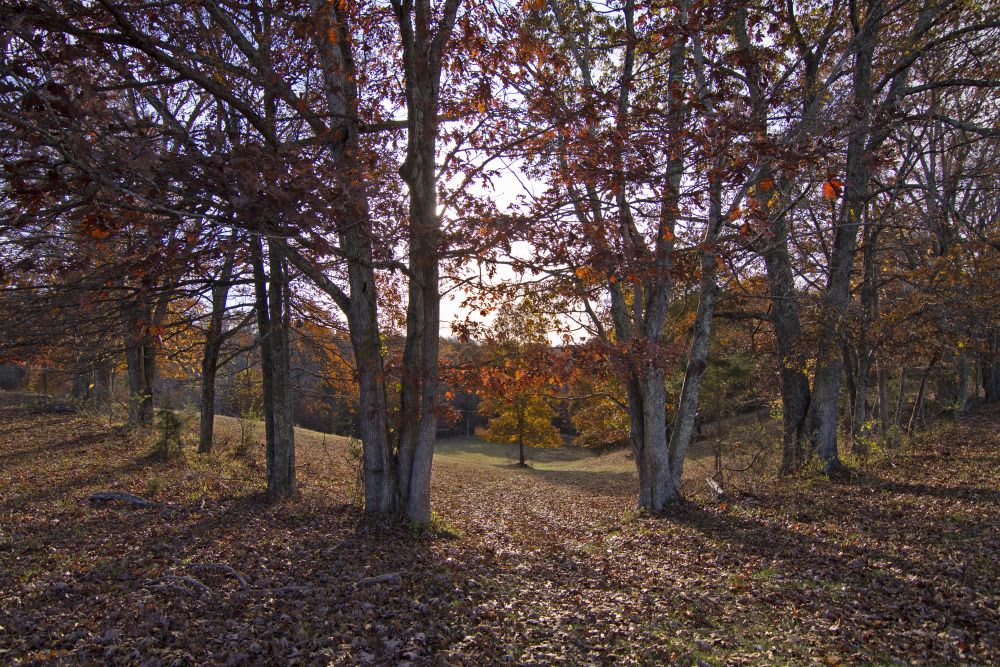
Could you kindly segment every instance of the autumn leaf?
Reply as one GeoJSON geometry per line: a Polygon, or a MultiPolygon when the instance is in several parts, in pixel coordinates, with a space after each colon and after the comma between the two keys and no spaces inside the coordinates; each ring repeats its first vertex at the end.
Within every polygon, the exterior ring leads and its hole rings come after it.
{"type": "Polygon", "coordinates": [[[835,178],[828,178],[823,185],[823,195],[826,200],[834,200],[841,196],[842,188],[842,183],[835,178]]]}

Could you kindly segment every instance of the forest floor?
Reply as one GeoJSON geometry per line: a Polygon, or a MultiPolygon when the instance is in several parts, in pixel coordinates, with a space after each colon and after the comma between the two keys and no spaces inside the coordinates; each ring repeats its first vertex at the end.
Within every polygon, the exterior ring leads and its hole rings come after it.
{"type": "Polygon", "coordinates": [[[236,423],[220,423],[219,451],[204,457],[189,450],[166,462],[150,456],[150,440],[88,416],[51,410],[42,402],[0,394],[0,664],[93,663],[164,665],[237,664],[797,664],[1000,664],[1000,414],[994,411],[951,423],[858,467],[851,481],[832,483],[814,473],[783,482],[763,473],[741,479],[727,504],[699,497],[693,472],[691,502],[654,518],[634,511],[635,475],[596,456],[564,470],[480,465],[442,456],[435,462],[432,530],[420,531],[365,520],[356,507],[356,460],[345,440],[315,436],[299,437],[299,497],[273,504],[260,494],[263,473],[255,451],[239,453],[236,423]],[[128,491],[160,504],[151,508],[88,501],[92,491],[128,491]]]}

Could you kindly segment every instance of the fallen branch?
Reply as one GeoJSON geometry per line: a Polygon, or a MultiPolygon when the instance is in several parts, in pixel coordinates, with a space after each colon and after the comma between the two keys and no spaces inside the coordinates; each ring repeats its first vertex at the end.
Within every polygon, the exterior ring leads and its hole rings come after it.
{"type": "Polygon", "coordinates": [[[208,586],[193,578],[189,577],[174,575],[163,575],[156,579],[149,582],[147,586],[155,590],[159,590],[163,588],[178,589],[188,592],[188,590],[178,585],[185,584],[193,587],[200,592],[207,593],[213,592],[208,586]]]}
{"type": "Polygon", "coordinates": [[[317,589],[310,586],[285,586],[283,587],[270,588],[250,589],[247,590],[248,593],[263,595],[282,595],[298,593],[303,594],[314,593],[317,589]]]}
{"type": "Polygon", "coordinates": [[[375,585],[383,583],[395,585],[401,585],[401,572],[393,572],[362,579],[356,582],[356,586],[360,586],[375,585]]]}
{"type": "Polygon", "coordinates": [[[709,476],[705,481],[715,501],[722,502],[728,499],[728,497],[722,485],[715,479],[709,476]]]}
{"type": "Polygon", "coordinates": [[[229,565],[224,563],[190,563],[189,567],[208,569],[218,569],[234,578],[238,581],[242,588],[247,589],[249,585],[245,577],[229,565]]]}
{"type": "Polygon", "coordinates": [[[89,501],[93,503],[99,502],[120,501],[142,508],[156,508],[163,507],[163,504],[147,500],[133,494],[123,492],[101,491],[92,493],[89,497],[89,501]]]}

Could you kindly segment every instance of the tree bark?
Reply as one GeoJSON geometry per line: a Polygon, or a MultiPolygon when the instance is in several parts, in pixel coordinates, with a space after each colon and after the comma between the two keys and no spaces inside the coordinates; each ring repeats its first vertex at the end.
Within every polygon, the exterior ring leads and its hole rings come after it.
{"type": "MultiPolygon", "coordinates": [[[[699,399],[701,382],[707,363],[713,315],[719,289],[716,277],[717,267],[715,245],[723,224],[721,179],[709,180],[708,189],[709,206],[708,215],[708,225],[703,238],[700,269],[699,302],[693,326],[685,373],[669,441],[669,463],[671,478],[671,495],[675,498],[681,498],[681,486],[685,457],[693,435],[699,399]]],[[[695,43],[695,63],[700,66],[702,58],[701,46],[695,43]]],[[[722,160],[719,156],[712,166],[712,170],[720,170],[722,160]]],[[[705,99],[706,107],[709,113],[713,112],[712,101],[705,99]]],[[[719,155],[723,155],[721,146],[714,146],[719,155]]],[[[716,414],[716,421],[721,424],[721,415],[716,414]]],[[[699,84],[703,74],[699,66],[699,84]]]]}
{"type": "Polygon", "coordinates": [[[867,393],[873,353],[869,332],[871,326],[876,323],[878,316],[878,293],[877,276],[878,268],[877,245],[877,230],[871,220],[865,215],[863,246],[863,275],[860,293],[861,305],[861,316],[858,325],[858,341],[853,355],[854,369],[853,376],[854,390],[851,429],[852,439],[852,452],[856,455],[863,455],[867,453],[871,427],[868,414],[867,393]]]}
{"type": "Polygon", "coordinates": [[[95,363],[94,372],[94,389],[92,393],[95,409],[102,412],[106,412],[110,410],[111,406],[112,392],[113,366],[111,361],[107,359],[102,359],[95,363]]]}
{"type": "Polygon", "coordinates": [[[223,324],[227,297],[229,292],[232,273],[232,260],[228,260],[211,288],[211,312],[206,334],[202,363],[199,435],[198,452],[207,453],[211,451],[213,440],[215,409],[215,391],[220,352],[223,340],[223,324]]]}
{"type": "Polygon", "coordinates": [[[152,421],[153,409],[153,387],[152,380],[155,374],[155,351],[151,339],[150,328],[152,324],[151,309],[142,301],[137,300],[124,309],[123,314],[125,337],[125,353],[129,395],[128,400],[128,423],[131,428],[147,427],[152,421]]]}
{"type": "Polygon", "coordinates": [[[268,343],[271,351],[274,436],[273,465],[268,471],[268,490],[271,495],[280,497],[293,495],[296,489],[295,466],[294,427],[292,412],[292,390],[290,380],[290,366],[288,324],[289,313],[287,301],[288,284],[283,251],[277,244],[269,244],[268,253],[270,271],[268,285],[269,331],[268,343]]]}
{"type": "Polygon", "coordinates": [[[981,357],[981,370],[985,401],[991,403],[1000,401],[1000,333],[994,331],[987,338],[987,353],[981,357]]]}
{"type": "MultiPolygon", "coordinates": [[[[811,391],[806,369],[806,358],[802,345],[802,331],[800,311],[789,247],[789,207],[784,200],[788,187],[772,165],[765,163],[761,171],[761,183],[770,181],[776,189],[779,200],[776,214],[770,214],[768,220],[770,236],[758,250],[764,260],[770,298],[770,320],[776,341],[783,423],[781,475],[791,474],[800,470],[805,460],[807,435],[805,421],[811,402],[811,391]]],[[[769,101],[759,83],[765,80],[759,58],[749,37],[746,8],[739,7],[734,18],[734,37],[739,47],[752,56],[744,59],[744,70],[750,95],[753,120],[762,136],[768,136],[769,101]]],[[[816,76],[813,53],[809,52],[804,60],[806,65],[806,83],[803,106],[807,113],[810,108],[816,76]]],[[[805,118],[801,121],[804,129],[808,124],[805,118]]]]}
{"type": "Polygon", "coordinates": [[[264,263],[263,245],[259,234],[253,234],[250,239],[250,252],[254,286],[255,306],[258,334],[257,345],[260,358],[262,382],[262,402],[265,436],[265,460],[266,468],[269,472],[274,466],[275,436],[273,407],[274,401],[273,376],[273,356],[270,341],[270,311],[268,303],[267,278],[264,263]]]}
{"type": "Polygon", "coordinates": [[[397,491],[400,507],[408,520],[422,524],[430,522],[430,486],[433,451],[441,405],[439,376],[440,316],[439,265],[441,234],[438,212],[436,152],[442,59],[454,26],[460,0],[444,0],[436,28],[432,24],[435,13],[429,0],[393,1],[402,44],[407,113],[407,152],[399,172],[407,186],[409,195],[409,254],[410,268],[407,315],[407,329],[402,370],[400,438],[396,462],[397,491]]]}
{"type": "Polygon", "coordinates": [[[886,441],[891,429],[889,406],[888,401],[887,378],[884,361],[880,358],[877,365],[878,381],[878,395],[879,407],[880,429],[880,435],[882,442],[886,441]]]}
{"type": "Polygon", "coordinates": [[[968,356],[963,349],[959,355],[959,370],[958,393],[956,407],[956,414],[959,416],[965,416],[968,410],[969,387],[970,373],[968,356]]]}
{"type": "Polygon", "coordinates": [[[771,222],[772,238],[762,253],[770,290],[770,319],[775,336],[779,366],[779,381],[782,404],[783,440],[780,474],[787,475],[800,471],[805,459],[807,436],[805,423],[811,400],[811,395],[804,351],[802,347],[802,331],[798,300],[788,243],[787,217],[779,213],[771,222]]]}
{"type": "Polygon", "coordinates": [[[847,150],[847,169],[844,198],[835,214],[834,238],[827,285],[822,300],[823,319],[821,325],[812,403],[810,407],[810,425],[815,447],[828,473],[833,473],[842,467],[837,446],[838,408],[841,378],[844,360],[840,352],[844,334],[844,318],[850,298],[850,282],[858,234],[868,197],[871,111],[874,92],[871,85],[873,57],[881,19],[880,0],[870,0],[859,30],[853,68],[852,95],[853,116],[849,124],[849,134],[847,150]]]}
{"type": "Polygon", "coordinates": [[[917,397],[916,397],[907,427],[907,434],[912,433],[915,429],[918,422],[922,419],[928,379],[938,360],[939,356],[936,351],[921,376],[917,397]]]}

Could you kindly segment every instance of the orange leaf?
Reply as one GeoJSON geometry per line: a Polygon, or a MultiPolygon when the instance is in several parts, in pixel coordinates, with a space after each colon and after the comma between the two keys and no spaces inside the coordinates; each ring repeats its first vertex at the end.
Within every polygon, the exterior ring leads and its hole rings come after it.
{"type": "Polygon", "coordinates": [[[825,199],[830,200],[836,199],[841,195],[842,189],[842,183],[838,180],[834,178],[829,178],[823,185],[823,195],[825,199]]]}
{"type": "Polygon", "coordinates": [[[739,218],[742,213],[742,209],[738,207],[730,213],[728,217],[729,221],[734,221],[739,218]]]}

